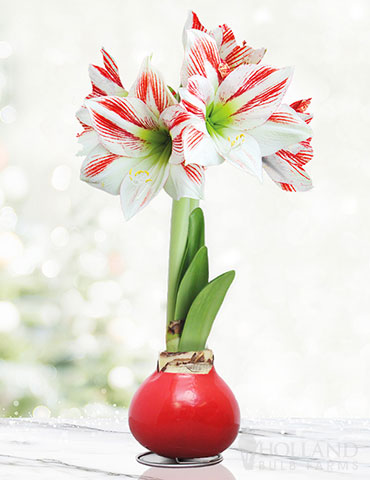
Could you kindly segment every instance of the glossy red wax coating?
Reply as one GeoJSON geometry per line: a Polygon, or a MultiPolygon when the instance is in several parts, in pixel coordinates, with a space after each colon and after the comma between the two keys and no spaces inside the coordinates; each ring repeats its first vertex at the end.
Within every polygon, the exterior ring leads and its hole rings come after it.
{"type": "Polygon", "coordinates": [[[140,387],[132,399],[129,411],[129,426],[134,437],[146,448],[160,455],[172,458],[208,457],[219,454],[233,442],[237,435],[240,423],[240,414],[237,402],[231,390],[216,372],[214,366],[208,374],[178,373],[154,372],[140,387]]]}

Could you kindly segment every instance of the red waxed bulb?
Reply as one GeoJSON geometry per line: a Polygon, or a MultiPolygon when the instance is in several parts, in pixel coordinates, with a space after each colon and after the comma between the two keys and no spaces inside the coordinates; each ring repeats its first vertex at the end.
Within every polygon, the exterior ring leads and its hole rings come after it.
{"type": "Polygon", "coordinates": [[[171,458],[197,458],[217,455],[229,447],[236,437],[239,429],[240,421],[240,411],[236,400],[231,390],[216,372],[213,366],[207,374],[154,372],[140,387],[132,399],[129,411],[129,423],[130,429],[136,440],[149,450],[163,456],[171,458]]]}

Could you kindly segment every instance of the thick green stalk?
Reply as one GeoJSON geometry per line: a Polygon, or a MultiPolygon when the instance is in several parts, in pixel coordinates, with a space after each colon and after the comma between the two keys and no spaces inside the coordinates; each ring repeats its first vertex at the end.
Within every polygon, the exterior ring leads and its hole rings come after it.
{"type": "Polygon", "coordinates": [[[174,317],[177,292],[179,284],[179,273],[186,244],[188,228],[189,215],[193,209],[198,206],[199,201],[187,198],[182,198],[179,200],[173,200],[172,209],[170,243],[168,279],[167,310],[166,346],[167,351],[177,351],[178,341],[177,335],[174,335],[168,327],[174,321],[174,317]]]}

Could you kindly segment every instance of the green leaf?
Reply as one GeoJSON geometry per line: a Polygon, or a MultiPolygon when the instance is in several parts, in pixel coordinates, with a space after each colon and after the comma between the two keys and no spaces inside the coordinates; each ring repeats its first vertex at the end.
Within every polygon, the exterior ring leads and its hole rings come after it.
{"type": "Polygon", "coordinates": [[[198,207],[193,210],[189,216],[189,220],[187,240],[186,246],[184,254],[180,271],[179,282],[180,282],[198,250],[205,244],[205,230],[204,217],[202,209],[198,207]]]}
{"type": "Polygon", "coordinates": [[[178,290],[175,313],[175,321],[185,320],[190,307],[196,297],[200,292],[208,283],[208,251],[205,245],[198,250],[185,273],[182,279],[178,290]]]}
{"type": "Polygon", "coordinates": [[[225,296],[235,276],[235,271],[229,271],[216,278],[206,285],[200,293],[196,297],[189,310],[181,336],[179,346],[179,351],[196,351],[204,349],[211,329],[215,318],[221,306],[225,296]]]}

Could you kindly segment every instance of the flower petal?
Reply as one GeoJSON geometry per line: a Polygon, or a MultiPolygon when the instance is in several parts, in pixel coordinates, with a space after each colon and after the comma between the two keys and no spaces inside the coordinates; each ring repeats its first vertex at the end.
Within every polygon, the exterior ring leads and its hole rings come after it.
{"type": "Polygon", "coordinates": [[[168,178],[164,188],[166,191],[173,199],[178,200],[184,197],[196,199],[203,199],[204,177],[204,168],[196,164],[192,164],[185,166],[185,164],[178,164],[176,165],[171,165],[168,178]]]}
{"type": "Polygon", "coordinates": [[[260,62],[266,51],[266,49],[262,48],[255,50],[244,41],[240,47],[236,41],[233,31],[225,23],[213,31],[214,36],[218,45],[221,59],[225,61],[232,70],[243,64],[256,64],[260,62]]]}
{"type": "Polygon", "coordinates": [[[161,113],[160,119],[167,127],[173,135],[173,137],[179,134],[186,126],[192,122],[194,115],[189,112],[180,104],[176,104],[176,105],[169,107],[161,113]]]}
{"type": "Polygon", "coordinates": [[[247,55],[245,55],[244,59],[244,63],[249,64],[259,64],[264,56],[267,50],[263,47],[256,49],[252,49],[252,51],[249,51],[247,55]]]}
{"type": "Polygon", "coordinates": [[[169,174],[170,165],[166,162],[160,162],[157,156],[152,156],[138,162],[132,170],[125,177],[121,185],[120,193],[122,210],[126,219],[128,220],[148,204],[160,191],[166,182],[169,174]]]}
{"type": "Polygon", "coordinates": [[[223,158],[218,153],[215,143],[208,133],[199,130],[190,124],[182,133],[182,140],[183,142],[185,165],[196,164],[207,167],[220,164],[223,162],[223,158]]]}
{"type": "Polygon", "coordinates": [[[186,88],[180,88],[179,91],[181,103],[187,111],[203,120],[205,119],[206,111],[206,107],[213,101],[214,95],[214,90],[212,84],[208,79],[199,75],[195,75],[189,78],[186,88]]]}
{"type": "Polygon", "coordinates": [[[300,117],[292,108],[287,105],[281,105],[278,111],[275,111],[268,120],[262,125],[247,132],[256,139],[260,146],[262,155],[265,156],[272,154],[283,148],[285,148],[307,139],[312,135],[312,130],[300,117]]]}
{"type": "Polygon", "coordinates": [[[301,118],[308,124],[310,123],[313,117],[314,116],[306,111],[309,106],[311,102],[311,98],[308,99],[300,100],[292,103],[290,106],[297,112],[300,117],[301,118]]]}
{"type": "Polygon", "coordinates": [[[100,143],[99,137],[92,127],[92,121],[89,113],[86,107],[82,106],[76,113],[76,116],[83,128],[82,132],[77,134],[78,143],[82,145],[81,150],[76,154],[79,156],[85,156],[94,148],[100,143]]]}
{"type": "Polygon", "coordinates": [[[186,35],[187,30],[193,29],[201,31],[208,33],[206,28],[202,25],[197,15],[193,11],[189,11],[187,19],[184,26],[182,37],[184,47],[185,47],[187,39],[187,33],[186,35]]]}
{"type": "Polygon", "coordinates": [[[300,100],[292,103],[290,106],[292,108],[297,112],[299,113],[303,113],[306,111],[310,104],[312,99],[310,98],[308,99],[300,100]]]}
{"type": "Polygon", "coordinates": [[[230,73],[222,83],[218,89],[215,99],[214,113],[212,115],[214,121],[235,127],[244,130],[248,130],[264,123],[273,113],[279,106],[285,93],[290,81],[292,73],[292,69],[288,67],[279,69],[268,66],[250,65],[242,65],[230,73]]]}
{"type": "Polygon", "coordinates": [[[77,135],[78,139],[78,143],[82,145],[81,150],[76,154],[79,156],[84,156],[89,154],[93,148],[100,144],[100,140],[99,137],[92,127],[86,126],[82,132],[77,135]]]}
{"type": "Polygon", "coordinates": [[[158,121],[152,113],[140,99],[134,98],[102,97],[91,99],[85,102],[90,114],[94,128],[100,136],[102,142],[111,152],[115,154],[135,157],[139,157],[148,154],[150,150],[150,140],[158,129],[158,121]]]}
{"type": "Polygon", "coordinates": [[[174,164],[179,164],[184,162],[184,151],[183,144],[182,135],[181,133],[172,138],[172,150],[171,155],[169,161],[169,163],[174,164]]]}
{"type": "Polygon", "coordinates": [[[117,195],[120,190],[120,185],[130,169],[137,163],[137,159],[131,159],[119,156],[111,153],[101,145],[98,145],[91,151],[84,161],[81,167],[81,172],[80,179],[99,189],[103,190],[109,193],[117,195]]]}
{"type": "Polygon", "coordinates": [[[76,117],[83,126],[92,126],[93,124],[88,109],[83,105],[78,109],[76,113],[76,117]]]}
{"type": "Polygon", "coordinates": [[[219,71],[221,61],[215,40],[210,36],[203,32],[198,30],[193,29],[186,31],[185,57],[181,73],[181,82],[183,86],[186,86],[189,78],[194,75],[200,75],[209,79],[214,87],[215,89],[222,77],[219,71]]]}
{"type": "Polygon", "coordinates": [[[89,97],[109,95],[126,96],[127,92],[122,85],[119,75],[118,67],[112,57],[108,54],[103,47],[101,51],[103,57],[104,67],[105,68],[94,65],[89,65],[89,74],[92,85],[93,92],[89,97]]]}
{"type": "Polygon", "coordinates": [[[143,101],[157,117],[168,107],[177,103],[173,95],[166,85],[160,73],[155,70],[151,65],[150,56],[145,58],[139,74],[134,84],[130,90],[130,95],[135,96],[143,101]]]}
{"type": "Polygon", "coordinates": [[[262,160],[259,146],[256,140],[252,137],[244,132],[231,129],[224,129],[217,132],[213,132],[212,137],[216,144],[218,151],[223,158],[238,168],[257,177],[261,180],[262,178],[262,160]]]}
{"type": "Polygon", "coordinates": [[[200,118],[185,109],[183,105],[178,104],[173,106],[169,107],[161,114],[160,121],[164,123],[170,131],[171,135],[173,139],[181,133],[185,127],[191,125],[195,127],[201,131],[207,132],[205,123],[204,118],[200,118]]]}
{"type": "Polygon", "coordinates": [[[313,151],[310,143],[311,139],[309,139],[300,143],[301,147],[297,153],[292,153],[294,149],[289,149],[281,150],[272,155],[263,158],[263,167],[273,181],[284,190],[289,191],[305,191],[312,188],[312,182],[309,176],[302,167],[312,159],[313,151]]]}

